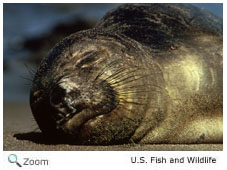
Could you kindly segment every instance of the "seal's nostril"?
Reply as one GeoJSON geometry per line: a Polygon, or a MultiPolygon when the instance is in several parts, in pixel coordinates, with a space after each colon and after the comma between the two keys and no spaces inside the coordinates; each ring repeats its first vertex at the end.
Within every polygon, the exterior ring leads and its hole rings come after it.
{"type": "Polygon", "coordinates": [[[50,96],[50,100],[51,104],[56,105],[60,103],[62,98],[61,96],[55,94],[50,96]]]}
{"type": "Polygon", "coordinates": [[[50,95],[50,100],[51,104],[56,105],[62,102],[63,99],[65,95],[66,94],[65,89],[61,88],[58,86],[56,87],[54,87],[51,92],[50,95]]]}

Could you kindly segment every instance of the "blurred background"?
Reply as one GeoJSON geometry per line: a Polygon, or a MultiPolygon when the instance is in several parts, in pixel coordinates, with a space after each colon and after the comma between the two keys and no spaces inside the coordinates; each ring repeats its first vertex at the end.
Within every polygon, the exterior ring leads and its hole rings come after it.
{"type": "Polygon", "coordinates": [[[3,57],[4,69],[4,86],[3,84],[4,92],[4,102],[6,101],[21,102],[28,101],[29,91],[31,83],[30,79],[32,78],[31,72],[36,69],[42,58],[46,56],[51,48],[62,39],[68,35],[77,31],[93,27],[98,20],[109,10],[118,4],[4,4],[3,9],[3,18],[4,25],[3,31],[4,53],[3,57]]]}
{"type": "MultiPolygon", "coordinates": [[[[3,7],[3,80],[4,122],[15,117],[15,113],[17,113],[17,120],[21,112],[26,112],[32,117],[29,107],[29,92],[32,81],[32,73],[36,69],[42,58],[46,56],[52,47],[63,38],[77,31],[93,27],[100,18],[109,10],[119,5],[120,4],[33,4],[9,4],[5,3],[3,7]]],[[[223,19],[223,4],[193,4],[195,5],[208,10],[212,12],[223,19]]],[[[14,124],[15,130],[20,121],[8,123],[4,123],[4,129],[14,124]]]]}

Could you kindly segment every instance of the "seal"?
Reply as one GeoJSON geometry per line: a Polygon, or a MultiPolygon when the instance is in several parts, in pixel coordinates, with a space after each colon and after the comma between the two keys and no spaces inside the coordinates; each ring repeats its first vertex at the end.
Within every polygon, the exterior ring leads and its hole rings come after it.
{"type": "Polygon", "coordinates": [[[222,127],[223,115],[223,57],[222,20],[208,12],[188,4],[125,4],[108,12],[94,28],[75,33],[59,42],[42,61],[35,75],[30,94],[30,104],[33,115],[43,133],[55,139],[69,139],[76,144],[86,144],[103,145],[128,143],[132,142],[139,143],[222,143],[223,133],[222,127]]]}

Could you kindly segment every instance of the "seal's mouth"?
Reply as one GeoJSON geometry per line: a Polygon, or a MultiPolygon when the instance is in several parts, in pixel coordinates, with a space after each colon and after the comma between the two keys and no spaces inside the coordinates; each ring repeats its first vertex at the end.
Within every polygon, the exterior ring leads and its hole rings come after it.
{"type": "Polygon", "coordinates": [[[66,118],[64,121],[64,117],[62,122],[61,124],[61,127],[63,131],[71,133],[76,133],[78,132],[80,127],[88,121],[100,115],[101,114],[97,114],[90,109],[83,109],[83,110],[75,114],[71,114],[70,117],[71,118],[66,118]]]}
{"type": "Polygon", "coordinates": [[[31,90],[30,99],[30,103],[33,114],[42,132],[48,134],[59,134],[72,135],[77,136],[81,131],[84,125],[88,122],[95,126],[96,118],[98,116],[111,113],[116,107],[118,103],[114,89],[105,81],[99,81],[102,83],[96,84],[92,84],[92,86],[86,86],[86,84],[78,86],[74,84],[71,80],[67,80],[63,79],[58,83],[52,83],[49,88],[41,89],[40,87],[37,91],[35,88],[31,90]]]}
{"type": "MultiPolygon", "coordinates": [[[[70,133],[74,131],[77,132],[82,125],[95,116],[94,112],[87,108],[83,108],[79,106],[74,106],[74,107],[70,105],[70,101],[69,103],[61,101],[60,103],[54,105],[53,101],[47,99],[52,97],[46,97],[42,96],[33,101],[31,105],[31,108],[35,118],[40,128],[45,134],[62,133],[70,133]]],[[[65,97],[66,101],[68,101],[69,100],[65,97]]]]}
{"type": "Polygon", "coordinates": [[[60,127],[65,124],[65,123],[71,119],[77,114],[81,111],[77,110],[79,111],[76,110],[76,112],[66,114],[66,115],[63,113],[59,112],[57,113],[57,117],[56,124],[57,124],[56,128],[59,129],[59,127],[60,127]]]}

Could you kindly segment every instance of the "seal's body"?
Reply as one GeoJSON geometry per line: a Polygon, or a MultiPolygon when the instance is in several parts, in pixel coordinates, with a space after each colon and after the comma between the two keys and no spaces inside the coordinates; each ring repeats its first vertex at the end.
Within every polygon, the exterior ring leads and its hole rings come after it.
{"type": "Polygon", "coordinates": [[[53,137],[65,136],[75,143],[92,144],[113,144],[133,142],[140,143],[218,143],[222,142],[223,83],[222,78],[223,73],[222,44],[222,22],[212,14],[190,5],[166,4],[131,4],[121,6],[107,13],[99,23],[94,28],[76,33],[66,38],[55,46],[46,58],[44,58],[35,76],[30,97],[31,108],[34,116],[42,132],[53,137]]]}

